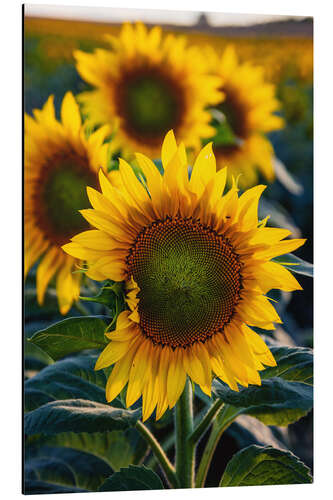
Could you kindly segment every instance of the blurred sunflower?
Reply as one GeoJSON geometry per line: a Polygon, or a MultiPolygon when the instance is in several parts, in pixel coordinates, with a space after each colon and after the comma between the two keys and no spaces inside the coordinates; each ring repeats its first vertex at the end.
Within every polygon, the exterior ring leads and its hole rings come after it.
{"type": "Polygon", "coordinates": [[[142,23],[124,25],[118,37],[105,35],[113,50],[98,49],[92,54],[79,51],[74,51],[79,75],[97,89],[79,94],[78,98],[91,125],[110,123],[117,131],[114,142],[114,149],[119,148],[127,159],[138,149],[153,158],[158,157],[160,145],[167,131],[173,128],[181,140],[189,147],[200,148],[200,138],[210,137],[216,131],[209,125],[210,115],[204,108],[221,101],[222,94],[218,89],[221,85],[221,80],[218,76],[208,75],[206,61],[196,47],[186,47],[186,38],[169,35],[162,37],[161,28],[157,26],[149,31],[142,23]]]}
{"type": "Polygon", "coordinates": [[[128,309],[119,314],[115,330],[106,334],[111,341],[98,357],[95,370],[114,365],[106,387],[106,399],[111,402],[127,384],[126,404],[130,406],[142,395],[144,420],[148,418],[156,407],[156,419],[160,418],[168,407],[172,408],[182,393],[187,375],[210,396],[212,376],[218,376],[234,390],[238,391],[238,385],[261,384],[259,371],[276,363],[265,343],[249,326],[271,330],[281,320],[265,294],[273,288],[289,291],[302,289],[293,275],[281,265],[270,261],[273,257],[295,250],[305,242],[301,239],[284,240],[291,233],[284,229],[265,227],[265,221],[258,221],[257,213],[258,201],[265,186],[256,186],[239,197],[236,184],[222,197],[226,180],[226,169],[216,172],[216,164],[211,144],[206,145],[198,155],[189,180],[184,144],[177,146],[173,133],[169,132],[164,141],[161,155],[164,171],[162,176],[151,160],[141,154],[135,155],[146,179],[140,183],[129,165],[120,158],[120,184],[114,188],[101,171],[99,176],[102,194],[89,186],[87,192],[93,209],[81,210],[82,214],[95,229],[77,235],[62,248],[71,255],[88,261],[88,276],[96,280],[108,279],[125,282],[128,309]]]}
{"type": "Polygon", "coordinates": [[[216,156],[218,168],[228,165],[230,177],[242,174],[239,180],[239,186],[246,187],[254,185],[258,181],[257,168],[271,183],[274,179],[274,172],[273,163],[274,153],[272,145],[264,134],[283,127],[284,123],[282,118],[273,113],[279,109],[279,103],[275,96],[275,88],[273,84],[265,82],[263,67],[255,66],[248,62],[240,63],[233,46],[228,46],[220,58],[213,49],[208,49],[206,54],[213,74],[220,76],[223,80],[222,89],[225,97],[215,109],[213,123],[216,127],[216,135],[210,139],[214,142],[214,151],[216,156]]]}
{"type": "Polygon", "coordinates": [[[97,186],[97,172],[100,167],[106,169],[107,147],[103,142],[109,130],[106,125],[86,138],[80,115],[79,108],[72,94],[68,92],[64,97],[61,108],[61,123],[56,119],[53,98],[51,95],[41,110],[34,110],[34,118],[27,114],[25,118],[25,276],[36,261],[43,255],[37,270],[37,298],[39,305],[43,303],[45,292],[52,277],[56,274],[56,289],[60,312],[66,315],[74,300],[78,300],[81,275],[73,272],[78,261],[64,252],[61,247],[68,239],[79,231],[89,228],[89,223],[79,214],[78,209],[89,206],[85,185],[97,186]]]}

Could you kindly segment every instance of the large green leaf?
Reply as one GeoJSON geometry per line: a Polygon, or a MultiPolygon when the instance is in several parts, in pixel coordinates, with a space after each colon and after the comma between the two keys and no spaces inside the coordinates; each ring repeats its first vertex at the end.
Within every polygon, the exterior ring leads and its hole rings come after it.
{"type": "MultiPolygon", "coordinates": [[[[95,371],[94,368],[97,357],[96,355],[86,354],[61,360],[46,367],[33,377],[25,382],[25,388],[24,395],[26,411],[30,411],[50,401],[78,398],[90,400],[105,403],[105,394],[106,376],[103,370],[95,371]]],[[[113,404],[115,406],[122,406],[117,399],[113,404]]]]}
{"type": "Polygon", "coordinates": [[[104,334],[106,329],[108,318],[101,316],[87,316],[85,317],[75,317],[69,318],[52,325],[46,329],[38,331],[28,340],[42,349],[52,358],[55,360],[59,359],[67,355],[87,349],[103,349],[108,342],[104,334]]]}
{"type": "Polygon", "coordinates": [[[99,487],[110,475],[113,471],[105,461],[89,453],[68,448],[46,446],[38,447],[35,446],[30,449],[25,462],[25,477],[27,481],[30,479],[34,480],[36,479],[64,486],[81,488],[92,491],[96,491],[99,487]]]}
{"type": "Polygon", "coordinates": [[[33,344],[25,339],[24,346],[24,366],[26,375],[34,374],[34,372],[37,372],[48,365],[53,363],[53,361],[47,353],[34,344],[33,344]]]}
{"type": "Polygon", "coordinates": [[[108,405],[81,399],[70,399],[72,400],[54,401],[50,402],[36,409],[29,412],[25,415],[24,428],[27,435],[42,433],[50,435],[65,432],[100,432],[116,430],[124,430],[134,425],[141,415],[141,410],[127,410],[112,407],[108,405]]]}
{"type": "Polygon", "coordinates": [[[213,393],[234,409],[231,412],[233,420],[237,415],[244,414],[252,415],[267,425],[274,425],[285,426],[296,421],[309,412],[313,406],[313,390],[310,384],[312,382],[313,360],[312,351],[308,349],[295,347],[281,347],[275,346],[270,348],[277,361],[277,366],[266,370],[262,372],[262,386],[251,385],[246,388],[240,388],[239,392],[233,391],[224,383],[217,380],[213,382],[213,393]]]}
{"type": "Polygon", "coordinates": [[[90,453],[107,462],[114,471],[118,471],[123,467],[127,467],[135,462],[135,455],[138,448],[142,445],[147,449],[146,443],[134,429],[132,428],[123,431],[110,431],[91,433],[82,432],[82,433],[67,432],[50,436],[40,435],[36,440],[36,436],[29,437],[28,447],[41,447],[46,445],[54,447],[61,447],[84,451],[90,453]]]}
{"type": "Polygon", "coordinates": [[[99,491],[122,491],[145,490],[154,490],[163,489],[163,485],[161,480],[158,475],[151,470],[142,465],[143,466],[135,466],[131,465],[127,468],[123,468],[118,472],[115,473],[102,484],[99,491]]]}
{"type": "Polygon", "coordinates": [[[240,409],[239,414],[244,413],[254,416],[267,425],[276,425],[285,426],[297,420],[308,413],[313,408],[313,391],[311,386],[300,383],[293,383],[275,377],[261,382],[262,386],[251,386],[239,390],[239,392],[231,391],[227,385],[215,380],[213,383],[213,390],[216,395],[226,403],[240,409]]]}
{"type": "Polygon", "coordinates": [[[291,271],[295,273],[311,277],[313,277],[314,272],[313,269],[313,264],[309,263],[298,257],[292,254],[284,254],[286,255],[278,256],[271,260],[282,264],[291,271]]]}
{"type": "Polygon", "coordinates": [[[296,484],[311,483],[312,479],[309,468],[296,457],[295,455],[288,451],[284,451],[270,447],[271,446],[264,447],[252,445],[236,453],[228,463],[220,483],[221,487],[230,486],[244,486],[265,485],[288,484],[296,484]]]}

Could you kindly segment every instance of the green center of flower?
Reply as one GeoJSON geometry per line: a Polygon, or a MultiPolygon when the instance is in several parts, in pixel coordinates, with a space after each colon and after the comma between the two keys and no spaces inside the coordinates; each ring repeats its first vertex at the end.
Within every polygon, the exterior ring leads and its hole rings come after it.
{"type": "Polygon", "coordinates": [[[217,111],[222,114],[214,117],[212,125],[216,128],[216,134],[213,139],[215,148],[226,153],[235,151],[239,148],[241,143],[248,135],[247,115],[244,106],[237,95],[232,90],[227,88],[223,88],[225,95],[225,100],[217,106],[217,111]]]}
{"type": "Polygon", "coordinates": [[[198,341],[204,342],[216,332],[221,330],[230,320],[239,297],[241,285],[240,263],[238,257],[227,240],[199,222],[191,219],[170,218],[164,221],[154,223],[139,234],[127,260],[129,275],[133,277],[141,290],[138,294],[139,304],[140,325],[144,333],[156,343],[169,345],[173,347],[187,347],[198,341]]]}
{"type": "Polygon", "coordinates": [[[169,130],[178,126],[182,111],[182,93],[180,88],[172,81],[164,75],[156,70],[146,68],[143,70],[136,70],[131,73],[124,75],[118,89],[118,112],[124,119],[124,125],[129,133],[147,141],[153,142],[160,139],[160,136],[164,134],[169,130]]]}
{"type": "Polygon", "coordinates": [[[70,156],[68,157],[54,158],[50,164],[45,166],[45,170],[42,177],[40,195],[41,209],[38,214],[39,224],[43,227],[46,234],[52,241],[58,245],[65,243],[73,236],[77,233],[87,229],[89,226],[79,211],[90,206],[86,191],[87,185],[96,186],[96,176],[90,169],[84,159],[70,156]]]}

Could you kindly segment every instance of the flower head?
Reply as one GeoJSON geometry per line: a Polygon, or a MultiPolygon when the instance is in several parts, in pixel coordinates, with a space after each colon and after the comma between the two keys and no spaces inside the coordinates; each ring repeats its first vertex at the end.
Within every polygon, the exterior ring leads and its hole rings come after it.
{"type": "Polygon", "coordinates": [[[37,271],[37,297],[39,304],[43,303],[45,292],[50,281],[56,274],[56,289],[61,314],[66,314],[71,306],[72,302],[78,298],[81,276],[72,272],[78,261],[64,252],[60,247],[80,230],[89,229],[89,225],[77,210],[89,205],[86,190],[87,184],[97,187],[97,172],[100,167],[106,169],[107,153],[107,145],[102,144],[108,132],[108,127],[104,126],[86,138],[78,106],[72,94],[68,92],[64,97],[61,107],[61,122],[56,119],[52,95],[41,110],[34,110],[34,118],[26,114],[25,150],[25,275],[33,265],[42,255],[37,271]]]}
{"type": "Polygon", "coordinates": [[[88,264],[87,275],[97,280],[125,281],[128,309],[119,314],[115,330],[107,333],[110,342],[98,358],[96,370],[115,364],[106,386],[106,399],[111,402],[127,384],[126,402],[129,407],[141,396],[143,401],[143,418],[147,419],[156,407],[156,418],[160,418],[167,408],[172,408],[182,393],[187,375],[210,396],[212,377],[217,376],[237,391],[239,385],[260,384],[259,371],[276,362],[262,339],[249,327],[253,326],[270,330],[281,321],[273,306],[265,294],[273,288],[289,291],[301,288],[291,272],[270,259],[300,247],[305,240],[285,238],[290,234],[288,230],[266,227],[265,221],[258,221],[257,206],[265,186],[256,186],[239,196],[236,183],[225,195],[226,169],[216,172],[216,164],[211,144],[204,147],[195,161],[190,178],[184,145],[177,146],[173,132],[168,132],[162,147],[163,176],[148,157],[137,153],[137,160],[145,177],[139,180],[127,162],[120,160],[118,186],[114,188],[100,171],[101,193],[88,187],[88,195],[93,208],[80,211],[95,229],[77,235],[63,249],[71,255],[85,259],[88,264]]]}
{"type": "Polygon", "coordinates": [[[106,36],[112,50],[98,49],[92,54],[79,51],[73,52],[77,62],[77,69],[83,79],[96,88],[91,91],[83,92],[78,97],[91,124],[111,123],[117,131],[113,148],[119,147],[127,158],[139,149],[151,157],[158,157],[160,145],[167,131],[172,128],[188,147],[200,148],[200,137],[210,137],[215,131],[209,124],[210,115],[204,108],[221,100],[222,94],[217,88],[222,84],[219,77],[207,74],[206,62],[197,48],[187,47],[185,38],[171,35],[163,36],[160,27],[156,26],[149,31],[141,22],[134,25],[125,23],[118,37],[106,36]]]}
{"type": "Polygon", "coordinates": [[[220,58],[213,49],[207,51],[207,58],[210,62],[211,72],[221,77],[223,81],[222,89],[224,94],[224,99],[217,107],[223,118],[221,126],[217,126],[217,133],[212,139],[214,143],[214,150],[217,160],[218,169],[228,165],[229,177],[241,175],[239,183],[243,187],[251,186],[257,183],[257,169],[271,182],[274,178],[273,160],[274,154],[273,148],[270,142],[264,134],[283,127],[284,123],[282,118],[273,113],[279,109],[279,103],[275,96],[275,89],[274,85],[265,81],[263,67],[255,66],[248,62],[239,63],[234,47],[230,45],[224,51],[220,58]]]}

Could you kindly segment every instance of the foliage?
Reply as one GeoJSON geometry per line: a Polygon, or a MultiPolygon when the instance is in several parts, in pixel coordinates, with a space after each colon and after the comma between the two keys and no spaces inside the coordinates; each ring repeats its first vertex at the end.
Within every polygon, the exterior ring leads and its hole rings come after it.
{"type": "Polygon", "coordinates": [[[310,483],[312,480],[309,470],[296,456],[289,452],[276,449],[269,447],[249,446],[236,454],[228,464],[221,480],[220,486],[241,486],[262,485],[310,483]]]}

